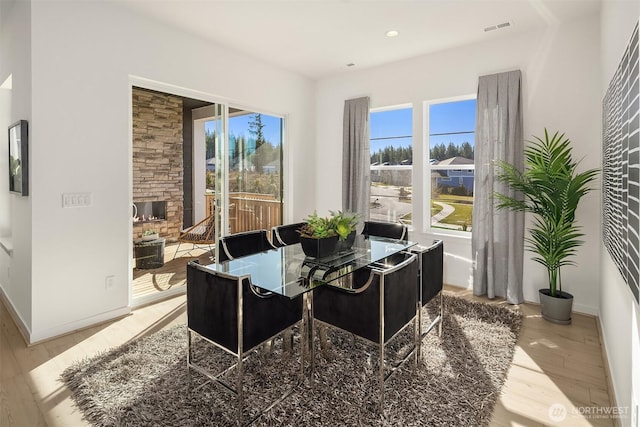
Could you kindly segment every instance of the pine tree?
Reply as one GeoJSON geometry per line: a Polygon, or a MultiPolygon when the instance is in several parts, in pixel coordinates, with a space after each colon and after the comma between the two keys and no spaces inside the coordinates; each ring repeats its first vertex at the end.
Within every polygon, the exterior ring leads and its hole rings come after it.
{"type": "Polygon", "coordinates": [[[248,122],[249,128],[249,133],[254,136],[256,144],[256,150],[260,148],[265,142],[264,136],[263,129],[265,125],[262,123],[262,119],[261,114],[257,113],[253,115],[253,121],[248,122]]]}
{"type": "Polygon", "coordinates": [[[257,113],[253,115],[253,121],[248,122],[249,128],[249,132],[255,139],[255,151],[253,157],[253,162],[256,172],[261,173],[263,172],[263,166],[267,163],[264,157],[262,148],[265,143],[263,129],[265,125],[262,123],[262,119],[261,114],[257,113]]]}

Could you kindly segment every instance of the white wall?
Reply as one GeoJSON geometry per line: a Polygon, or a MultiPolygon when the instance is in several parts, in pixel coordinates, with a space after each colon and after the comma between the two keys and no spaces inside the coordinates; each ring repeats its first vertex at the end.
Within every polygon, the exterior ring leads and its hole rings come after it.
{"type": "Polygon", "coordinates": [[[303,217],[306,207],[315,200],[309,184],[314,177],[314,164],[302,153],[314,134],[314,86],[310,81],[297,75],[227,50],[161,24],[141,18],[111,2],[32,2],[33,113],[31,170],[33,218],[33,278],[24,285],[31,286],[33,295],[31,340],[36,341],[126,312],[129,299],[130,251],[131,156],[130,147],[130,75],[202,93],[205,96],[287,116],[292,180],[293,218],[303,217]],[[61,194],[67,192],[91,192],[92,207],[62,209],[61,194]],[[113,290],[105,290],[105,276],[115,277],[113,290]]]}
{"type": "MultiPolygon", "coordinates": [[[[614,264],[605,247],[601,244],[601,263],[602,267],[600,297],[600,319],[604,337],[604,342],[610,367],[617,405],[628,408],[630,416],[622,421],[622,426],[639,426],[638,419],[632,420],[631,416],[637,409],[640,399],[640,308],[633,301],[633,295],[614,264]]],[[[602,54],[601,97],[604,97],[610,81],[617,69],[634,27],[640,16],[640,1],[623,1],[611,2],[605,1],[602,6],[601,17],[601,48],[602,54]]]]}
{"type": "MultiPolygon", "coordinates": [[[[29,121],[29,131],[33,130],[31,100],[31,6],[29,2],[15,1],[0,1],[0,84],[12,75],[12,89],[9,95],[3,94],[3,115],[0,119],[0,129],[6,129],[8,125],[22,119],[29,121]]],[[[9,256],[5,251],[0,249],[0,279],[1,293],[19,315],[23,332],[28,333],[32,323],[31,288],[31,237],[32,233],[31,222],[32,198],[12,194],[8,196],[8,184],[4,180],[0,190],[4,195],[0,199],[0,211],[9,212],[10,224],[4,218],[2,222],[2,234],[11,236],[13,247],[13,257],[9,256]]],[[[29,156],[34,152],[30,144],[29,156]]],[[[2,173],[6,175],[6,169],[2,169],[2,173]]],[[[1,139],[6,145],[6,139],[1,139]]]]}
{"type": "MultiPolygon", "coordinates": [[[[422,101],[477,93],[478,76],[520,68],[523,74],[524,132],[526,138],[543,133],[544,127],[564,131],[573,140],[575,156],[586,156],[583,168],[600,166],[600,90],[598,17],[594,16],[576,22],[566,23],[561,27],[498,39],[416,58],[384,66],[352,72],[319,81],[317,93],[317,130],[317,158],[325,158],[328,152],[340,152],[342,141],[342,115],[344,99],[370,95],[372,108],[409,103],[414,106],[414,159],[426,158],[422,145],[422,101]]],[[[584,201],[578,212],[579,220],[589,233],[577,259],[580,268],[566,268],[563,272],[564,289],[575,295],[574,310],[597,313],[599,265],[592,260],[599,257],[600,216],[599,195],[595,192],[584,201]]],[[[471,257],[470,240],[462,238],[445,238],[445,279],[447,283],[465,287],[469,286],[471,257]]],[[[340,185],[341,173],[340,162],[333,164],[325,160],[317,172],[317,206],[321,209],[336,209],[341,205],[340,185]]],[[[527,258],[525,265],[524,295],[527,301],[538,301],[537,290],[547,285],[545,271],[527,258]]],[[[434,237],[413,232],[411,238],[424,242],[434,237]]],[[[414,194],[424,191],[423,184],[414,180],[414,194]]],[[[422,213],[414,211],[414,223],[423,220],[422,213]]],[[[414,161],[414,167],[417,171],[422,165],[414,161]]]]}

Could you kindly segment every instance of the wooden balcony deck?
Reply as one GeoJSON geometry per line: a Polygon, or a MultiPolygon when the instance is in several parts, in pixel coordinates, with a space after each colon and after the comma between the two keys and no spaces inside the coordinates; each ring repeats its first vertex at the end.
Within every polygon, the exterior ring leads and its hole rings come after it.
{"type": "MultiPolygon", "coordinates": [[[[198,258],[202,264],[213,262],[212,255],[205,249],[195,249],[190,256],[184,253],[179,257],[173,259],[178,244],[168,240],[175,240],[178,236],[161,236],[167,238],[165,247],[164,266],[156,269],[133,269],[132,297],[134,305],[138,305],[139,301],[146,301],[161,293],[166,293],[168,297],[173,295],[176,290],[185,285],[186,281],[186,262],[198,258]]],[[[282,223],[282,203],[275,199],[273,195],[250,193],[231,193],[229,200],[229,234],[253,230],[264,229],[270,231],[272,227],[282,223]]],[[[214,195],[206,195],[207,215],[214,213],[214,195]]],[[[190,247],[190,244],[183,244],[181,250],[190,247]]],[[[135,267],[135,259],[132,263],[135,267]]]]}
{"type": "MultiPolygon", "coordinates": [[[[186,266],[188,262],[195,259],[199,259],[201,263],[212,263],[210,252],[202,249],[195,249],[192,253],[193,257],[186,254],[173,259],[178,243],[168,243],[165,247],[165,262],[163,267],[152,269],[133,269],[132,296],[134,301],[176,289],[182,287],[186,284],[186,266]]],[[[188,246],[184,244],[181,250],[188,246]]],[[[132,264],[135,266],[135,259],[132,264]]]]}

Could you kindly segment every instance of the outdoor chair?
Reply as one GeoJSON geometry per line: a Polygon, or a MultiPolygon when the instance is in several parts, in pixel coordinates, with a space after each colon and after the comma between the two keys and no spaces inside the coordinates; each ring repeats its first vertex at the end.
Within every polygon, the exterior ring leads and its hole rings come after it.
{"type": "MultiPolygon", "coordinates": [[[[187,315],[188,337],[187,367],[190,375],[191,369],[203,375],[236,397],[237,421],[239,425],[243,424],[244,395],[243,390],[244,374],[243,365],[251,352],[267,341],[272,340],[284,331],[301,322],[303,309],[302,296],[290,298],[272,293],[264,294],[258,293],[249,276],[234,276],[213,270],[192,261],[187,264],[187,315]],[[193,334],[197,334],[223,351],[235,356],[235,363],[221,372],[213,372],[205,366],[205,361],[194,360],[193,345],[193,334]],[[221,378],[235,368],[235,384],[221,378]]],[[[282,399],[292,391],[295,386],[285,391],[279,399],[282,399]]],[[[300,359],[300,379],[303,371],[302,359],[300,359]]]]}
{"type": "Polygon", "coordinates": [[[416,346],[419,342],[418,329],[415,324],[418,314],[419,297],[416,282],[418,275],[417,255],[405,252],[403,261],[390,267],[379,265],[360,269],[353,273],[354,288],[349,289],[326,285],[313,289],[313,319],[319,321],[321,326],[335,327],[351,333],[378,347],[379,353],[379,370],[378,374],[380,410],[382,414],[384,403],[384,383],[399,365],[390,366],[385,374],[385,345],[401,331],[410,325],[414,325],[413,343],[409,351],[401,358],[403,363],[413,354],[415,363],[417,360],[416,346]]]}
{"type": "Polygon", "coordinates": [[[383,237],[403,240],[408,238],[408,229],[406,225],[398,223],[371,221],[365,221],[362,235],[383,237]]]}
{"type": "Polygon", "coordinates": [[[300,235],[298,231],[305,223],[305,222],[296,223],[276,226],[272,228],[272,236],[271,241],[274,246],[279,247],[295,244],[300,242],[300,235]]]}
{"type": "Polygon", "coordinates": [[[181,230],[177,240],[178,246],[174,254],[173,259],[175,259],[180,252],[188,253],[190,256],[192,251],[201,246],[206,246],[211,253],[213,251],[216,240],[215,235],[215,215],[213,214],[194,225],[188,228],[181,230]],[[179,250],[182,244],[190,244],[193,246],[189,249],[179,250]]]}

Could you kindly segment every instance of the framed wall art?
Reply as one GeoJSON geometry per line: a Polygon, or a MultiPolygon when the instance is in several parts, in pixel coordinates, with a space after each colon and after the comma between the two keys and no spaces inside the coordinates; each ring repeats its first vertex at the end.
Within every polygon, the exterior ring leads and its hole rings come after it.
{"type": "Polygon", "coordinates": [[[9,159],[9,191],[24,196],[28,196],[29,182],[28,142],[28,122],[25,120],[21,120],[8,127],[9,159]]]}

